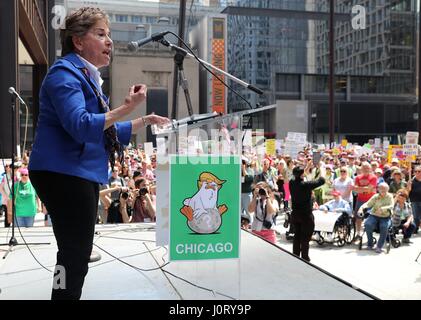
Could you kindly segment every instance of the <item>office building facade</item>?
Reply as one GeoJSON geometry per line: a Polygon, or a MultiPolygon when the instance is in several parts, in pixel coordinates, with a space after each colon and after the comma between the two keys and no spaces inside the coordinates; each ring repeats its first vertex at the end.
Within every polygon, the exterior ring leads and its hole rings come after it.
{"type": "MultiPolygon", "coordinates": [[[[362,142],[372,137],[395,137],[408,131],[417,130],[416,63],[416,47],[417,13],[415,0],[383,0],[377,1],[337,0],[335,10],[335,124],[336,141],[346,137],[349,141],[362,142]],[[351,10],[358,5],[365,9],[366,29],[354,29],[351,20],[357,16],[351,10]]],[[[329,26],[328,21],[329,0],[313,1],[300,0],[292,1],[237,0],[229,2],[231,6],[224,10],[228,15],[229,44],[228,59],[229,71],[258,86],[265,91],[264,98],[238,88],[253,105],[257,103],[265,105],[277,103],[282,109],[282,100],[308,101],[308,132],[316,142],[328,142],[328,120],[329,26]]],[[[248,107],[233,94],[229,94],[229,104],[235,111],[248,107]]],[[[256,119],[257,125],[269,125],[272,117],[268,115],[265,119],[256,119]]]]}

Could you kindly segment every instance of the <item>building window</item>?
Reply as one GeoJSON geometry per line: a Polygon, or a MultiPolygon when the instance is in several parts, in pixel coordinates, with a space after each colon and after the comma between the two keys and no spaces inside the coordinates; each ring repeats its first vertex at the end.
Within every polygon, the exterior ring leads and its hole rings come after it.
{"type": "Polygon", "coordinates": [[[142,17],[140,16],[132,16],[131,19],[132,23],[141,23],[142,21],[142,17]]]}
{"type": "Polygon", "coordinates": [[[115,16],[116,22],[120,22],[127,23],[128,21],[128,15],[124,15],[116,14],[115,16]]]}
{"type": "Polygon", "coordinates": [[[327,93],[328,91],[328,77],[323,75],[305,75],[304,81],[304,85],[305,93],[327,93]]]}
{"type": "Polygon", "coordinates": [[[300,92],[300,75],[296,74],[277,74],[276,77],[276,84],[275,82],[277,92],[293,92],[295,93],[300,92]]]}
{"type": "Polygon", "coordinates": [[[146,16],[146,23],[155,23],[157,19],[155,18],[157,17],[150,16],[146,16]]]}

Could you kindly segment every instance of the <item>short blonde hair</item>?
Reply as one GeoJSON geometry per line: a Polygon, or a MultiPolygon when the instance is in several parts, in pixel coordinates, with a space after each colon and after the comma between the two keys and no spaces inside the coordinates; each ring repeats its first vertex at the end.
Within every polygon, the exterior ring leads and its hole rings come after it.
{"type": "Polygon", "coordinates": [[[60,37],[62,49],[62,56],[64,56],[71,52],[75,50],[72,37],[77,36],[81,37],[85,35],[97,22],[103,20],[109,25],[109,18],[107,14],[103,10],[99,8],[87,7],[83,7],[69,14],[66,18],[65,25],[65,29],[60,30],[60,37]]]}

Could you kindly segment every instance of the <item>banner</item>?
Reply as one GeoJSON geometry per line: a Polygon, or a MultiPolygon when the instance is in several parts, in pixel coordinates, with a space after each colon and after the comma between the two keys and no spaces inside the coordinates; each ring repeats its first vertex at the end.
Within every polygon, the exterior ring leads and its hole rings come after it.
{"type": "MultiPolygon", "coordinates": [[[[212,51],[212,64],[221,70],[225,70],[225,50],[224,27],[224,19],[214,18],[213,21],[213,28],[212,51]]],[[[212,112],[225,113],[225,87],[223,83],[213,76],[212,79],[212,112]]],[[[224,81],[224,76],[220,74],[217,75],[224,81]]]]}
{"type": "Polygon", "coordinates": [[[274,139],[267,139],[265,143],[266,147],[266,154],[272,156],[276,156],[276,140],[274,139]]]}
{"type": "MultiPolygon", "coordinates": [[[[407,163],[409,159],[407,159],[407,157],[404,152],[404,149],[402,145],[389,145],[388,154],[388,161],[390,164],[393,158],[397,158],[398,159],[400,164],[405,163],[407,163]]],[[[415,156],[411,155],[411,161],[415,161],[415,156]]]]}
{"type": "Polygon", "coordinates": [[[170,161],[170,260],[202,260],[239,258],[240,245],[240,166],[241,160],[239,156],[180,156],[172,155],[170,161]]]}

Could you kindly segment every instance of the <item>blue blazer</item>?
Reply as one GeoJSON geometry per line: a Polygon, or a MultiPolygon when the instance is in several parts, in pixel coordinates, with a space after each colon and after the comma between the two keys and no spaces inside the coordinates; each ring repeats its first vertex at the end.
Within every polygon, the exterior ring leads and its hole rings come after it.
{"type": "MultiPolygon", "coordinates": [[[[40,92],[40,109],[35,139],[30,157],[29,170],[43,170],[75,176],[94,182],[106,184],[108,180],[108,157],[105,147],[105,137],[104,132],[105,114],[101,111],[97,97],[80,69],[86,68],[84,64],[74,53],[70,53],[53,64],[43,82],[40,92]]],[[[116,123],[117,133],[120,142],[127,146],[130,140],[132,128],[131,121],[116,123]]],[[[99,85],[92,81],[101,93],[99,85]]]]}

